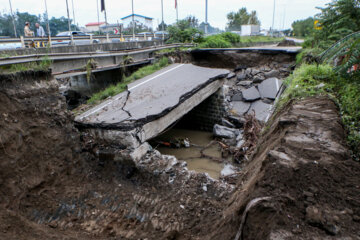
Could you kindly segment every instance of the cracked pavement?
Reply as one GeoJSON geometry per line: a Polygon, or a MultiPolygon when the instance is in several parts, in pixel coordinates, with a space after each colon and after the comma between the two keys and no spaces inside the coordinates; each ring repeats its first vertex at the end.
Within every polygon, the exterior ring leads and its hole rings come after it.
{"type": "Polygon", "coordinates": [[[82,125],[90,127],[99,127],[119,129],[125,128],[132,129],[159,118],[165,115],[195,93],[215,80],[223,78],[229,74],[229,70],[200,67],[190,64],[173,64],[161,70],[142,79],[136,81],[128,85],[127,91],[121,93],[107,100],[95,107],[76,117],[75,121],[82,125]]]}

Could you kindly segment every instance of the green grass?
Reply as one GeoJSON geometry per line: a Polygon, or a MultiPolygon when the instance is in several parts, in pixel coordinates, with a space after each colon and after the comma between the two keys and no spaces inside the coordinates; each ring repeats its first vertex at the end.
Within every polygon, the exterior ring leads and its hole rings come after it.
{"type": "Polygon", "coordinates": [[[288,102],[294,99],[300,99],[313,96],[327,96],[336,101],[340,109],[342,121],[348,133],[348,143],[353,153],[354,159],[359,160],[360,156],[360,79],[356,77],[351,79],[342,77],[336,74],[332,66],[328,65],[302,64],[299,68],[295,70],[293,74],[288,77],[285,81],[287,88],[278,102],[276,106],[276,111],[280,111],[288,102]],[[319,87],[321,83],[323,86],[319,87]]]}
{"type": "Polygon", "coordinates": [[[13,64],[9,66],[7,66],[1,67],[0,72],[3,73],[13,73],[27,71],[31,70],[34,71],[44,71],[48,70],[51,65],[52,61],[46,56],[47,57],[43,57],[41,61],[37,62],[33,62],[18,64],[13,64]]]}
{"type": "Polygon", "coordinates": [[[128,77],[124,77],[122,81],[115,85],[112,85],[105,89],[95,94],[89,99],[87,103],[90,104],[96,104],[105,99],[109,97],[114,96],[126,90],[127,86],[127,85],[136,80],[140,79],[153,73],[169,65],[168,58],[164,57],[159,60],[159,61],[152,65],[146,66],[141,68],[129,76],[128,77]]]}
{"type": "Polygon", "coordinates": [[[242,36],[240,40],[241,43],[249,43],[266,42],[279,42],[285,39],[283,38],[276,38],[268,36],[242,36]]]}

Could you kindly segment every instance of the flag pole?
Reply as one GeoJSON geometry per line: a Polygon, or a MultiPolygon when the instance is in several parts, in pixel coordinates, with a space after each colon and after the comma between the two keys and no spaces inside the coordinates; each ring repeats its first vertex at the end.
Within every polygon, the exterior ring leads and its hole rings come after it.
{"type": "Polygon", "coordinates": [[[70,33],[71,31],[70,16],[69,13],[68,0],[66,0],[67,13],[68,21],[68,27],[70,33]]]}
{"type": "Polygon", "coordinates": [[[176,15],[177,23],[179,21],[178,14],[178,2],[179,1],[175,0],[176,2],[176,15]]]}
{"type": "Polygon", "coordinates": [[[161,22],[162,26],[162,38],[164,41],[165,36],[164,38],[164,13],[163,4],[163,0],[161,0],[161,4],[162,18],[162,24],[161,22]]]}
{"type": "Polygon", "coordinates": [[[205,14],[205,35],[209,34],[208,33],[208,0],[206,0],[206,4],[205,9],[206,13],[205,14]]]}
{"type": "Polygon", "coordinates": [[[10,10],[12,18],[13,25],[14,29],[15,38],[17,38],[17,33],[16,29],[15,20],[13,13],[12,8],[11,0],[9,0],[10,10]]]}
{"type": "Polygon", "coordinates": [[[73,19],[75,27],[74,31],[75,29],[76,31],[76,24],[75,15],[74,4],[73,0],[72,1],[72,5],[73,15],[73,19]]]}
{"type": "Polygon", "coordinates": [[[132,0],[132,29],[133,41],[135,41],[135,27],[134,12],[134,0],[132,0]]]}
{"type": "Polygon", "coordinates": [[[100,23],[99,7],[98,1],[100,0],[96,0],[97,8],[97,16],[99,29],[99,33],[101,36],[101,29],[99,25],[100,23]]]}

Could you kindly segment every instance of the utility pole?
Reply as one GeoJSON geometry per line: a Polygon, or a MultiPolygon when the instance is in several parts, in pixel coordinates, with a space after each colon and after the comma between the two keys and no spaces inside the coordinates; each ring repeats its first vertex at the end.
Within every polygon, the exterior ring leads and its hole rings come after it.
{"type": "MultiPolygon", "coordinates": [[[[99,8],[98,0],[96,0],[97,8],[97,14],[98,24],[100,24],[99,8]]],[[[101,29],[99,25],[99,32],[101,36],[101,29]]]]}
{"type": "Polygon", "coordinates": [[[176,1],[176,15],[177,23],[179,21],[178,12],[178,0],[174,0],[176,1]]]}
{"type": "Polygon", "coordinates": [[[17,33],[16,29],[15,20],[13,13],[12,8],[11,0],[9,0],[10,10],[12,18],[13,26],[14,30],[15,38],[17,38],[17,33]]]}
{"type": "Polygon", "coordinates": [[[134,0],[132,0],[132,27],[133,41],[135,41],[135,27],[134,12],[134,0]]]}
{"type": "Polygon", "coordinates": [[[271,31],[271,35],[273,38],[274,34],[274,28],[275,14],[276,4],[276,0],[274,0],[273,13],[272,27],[271,31]]]}
{"type": "Polygon", "coordinates": [[[164,29],[165,31],[164,26],[164,13],[163,4],[163,0],[161,0],[161,4],[162,16],[162,23],[161,21],[162,27],[162,38],[164,41],[164,29]]]}
{"type": "Polygon", "coordinates": [[[76,25],[75,15],[74,4],[73,0],[72,1],[72,5],[73,15],[73,19],[75,27],[74,31],[75,29],[76,31],[76,27],[77,23],[76,25]]]}
{"type": "Polygon", "coordinates": [[[51,32],[50,31],[49,18],[47,4],[47,0],[44,0],[45,4],[45,8],[47,21],[47,27],[48,35],[50,38],[51,32]]]}
{"type": "MultiPolygon", "coordinates": [[[[68,0],[66,0],[67,13],[68,19],[68,26],[69,32],[71,32],[71,28],[70,17],[68,4],[68,0]]],[[[70,35],[72,35],[71,33],[70,35]]]]}
{"type": "Polygon", "coordinates": [[[208,0],[206,0],[205,13],[205,35],[209,34],[208,33],[208,0]]]}

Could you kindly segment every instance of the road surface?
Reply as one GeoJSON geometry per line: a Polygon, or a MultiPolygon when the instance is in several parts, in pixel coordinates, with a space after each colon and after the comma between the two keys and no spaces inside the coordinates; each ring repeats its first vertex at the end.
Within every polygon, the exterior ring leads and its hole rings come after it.
{"type": "Polygon", "coordinates": [[[129,128],[141,125],[156,119],[164,115],[179,105],[185,100],[207,85],[215,80],[225,77],[229,74],[229,71],[224,69],[215,69],[200,67],[190,64],[173,64],[159,71],[140,80],[134,82],[128,85],[128,90],[115,96],[99,105],[78,116],[75,120],[79,123],[92,126],[110,128],[129,128]]]}

